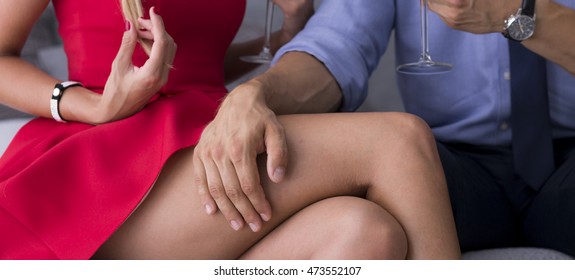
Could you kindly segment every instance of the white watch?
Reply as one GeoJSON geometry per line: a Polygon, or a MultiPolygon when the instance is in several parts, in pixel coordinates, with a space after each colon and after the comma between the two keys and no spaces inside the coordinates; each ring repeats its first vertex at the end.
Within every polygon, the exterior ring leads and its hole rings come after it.
{"type": "Polygon", "coordinates": [[[79,82],[71,81],[64,81],[66,82],[59,83],[55,85],[53,91],[50,102],[50,108],[53,119],[59,122],[66,122],[61,116],[59,108],[59,104],[62,96],[65,90],[71,87],[77,86],[81,86],[83,85],[79,82]]]}

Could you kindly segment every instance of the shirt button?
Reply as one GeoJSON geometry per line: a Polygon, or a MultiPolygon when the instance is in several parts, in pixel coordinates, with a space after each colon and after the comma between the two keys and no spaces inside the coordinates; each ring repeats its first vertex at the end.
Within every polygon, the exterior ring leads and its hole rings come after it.
{"type": "Polygon", "coordinates": [[[511,80],[511,74],[508,70],[507,72],[504,72],[503,76],[505,80],[509,80],[507,81],[511,80]]]}
{"type": "Polygon", "coordinates": [[[500,125],[500,130],[504,131],[508,129],[509,129],[509,125],[508,122],[502,122],[500,125]]]}

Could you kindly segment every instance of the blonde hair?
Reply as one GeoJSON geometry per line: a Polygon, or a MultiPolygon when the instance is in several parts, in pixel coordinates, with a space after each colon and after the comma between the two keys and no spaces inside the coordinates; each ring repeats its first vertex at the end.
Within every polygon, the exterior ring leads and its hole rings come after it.
{"type": "MultiPolygon", "coordinates": [[[[140,28],[138,21],[138,18],[143,17],[144,13],[142,2],[142,0],[121,0],[121,5],[123,14],[125,19],[130,21],[134,25],[136,25],[131,28],[140,28]]],[[[139,40],[140,44],[146,53],[150,56],[151,46],[151,42],[139,40]]]]}

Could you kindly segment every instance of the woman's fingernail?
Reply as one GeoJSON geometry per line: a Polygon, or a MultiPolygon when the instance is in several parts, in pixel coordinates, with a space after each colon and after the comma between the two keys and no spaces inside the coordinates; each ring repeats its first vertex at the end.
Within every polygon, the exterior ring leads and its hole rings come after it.
{"type": "Polygon", "coordinates": [[[131,26],[132,26],[130,21],[129,20],[125,20],[125,29],[126,31],[130,31],[131,30],[131,26]]]}
{"type": "Polygon", "coordinates": [[[238,221],[232,220],[230,223],[232,227],[235,231],[238,231],[239,230],[241,226],[240,223],[236,222],[238,221]]]}

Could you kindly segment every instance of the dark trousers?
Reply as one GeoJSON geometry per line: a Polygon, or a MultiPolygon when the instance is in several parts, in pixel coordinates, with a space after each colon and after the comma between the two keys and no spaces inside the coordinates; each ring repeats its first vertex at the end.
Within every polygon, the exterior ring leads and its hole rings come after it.
{"type": "Polygon", "coordinates": [[[502,247],[528,246],[554,249],[575,257],[575,138],[555,140],[556,170],[538,192],[514,176],[511,151],[509,147],[475,146],[464,144],[438,143],[438,149],[446,176],[460,243],[463,252],[473,250],[502,247]]]}

